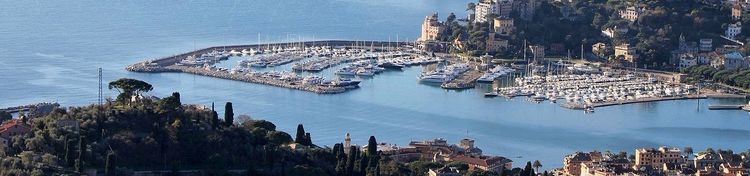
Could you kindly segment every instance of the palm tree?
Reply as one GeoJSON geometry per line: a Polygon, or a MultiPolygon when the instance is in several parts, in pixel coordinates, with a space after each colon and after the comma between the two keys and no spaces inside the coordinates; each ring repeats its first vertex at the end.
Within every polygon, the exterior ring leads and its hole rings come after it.
{"type": "Polygon", "coordinates": [[[685,154],[687,155],[688,159],[692,156],[693,152],[694,152],[692,147],[686,147],[683,149],[685,154]]]}
{"type": "Polygon", "coordinates": [[[538,169],[541,167],[542,167],[542,165],[539,160],[535,160],[532,165],[535,169],[536,173],[539,173],[538,169]]]}

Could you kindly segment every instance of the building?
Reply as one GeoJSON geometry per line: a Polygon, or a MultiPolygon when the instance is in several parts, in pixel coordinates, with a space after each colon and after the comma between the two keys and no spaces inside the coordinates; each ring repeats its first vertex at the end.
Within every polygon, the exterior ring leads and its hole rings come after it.
{"type": "Polygon", "coordinates": [[[529,48],[532,54],[532,58],[537,59],[544,59],[545,57],[545,47],[541,45],[530,45],[529,48]]]}
{"type": "Polygon", "coordinates": [[[506,17],[501,16],[501,17],[494,18],[493,28],[494,32],[500,35],[506,36],[510,34],[514,27],[514,21],[512,18],[506,17]]]}
{"type": "Polygon", "coordinates": [[[501,36],[497,36],[500,34],[495,34],[491,33],[487,39],[486,44],[486,51],[489,52],[495,52],[504,51],[508,46],[508,40],[507,40],[501,36]]]}
{"type": "Polygon", "coordinates": [[[707,152],[699,155],[693,160],[693,164],[696,169],[701,170],[713,170],[718,168],[722,161],[721,160],[719,155],[715,153],[711,152],[707,152]]]}
{"type": "Polygon", "coordinates": [[[674,148],[661,147],[658,149],[650,148],[646,148],[636,149],[635,154],[635,169],[640,168],[643,166],[648,166],[652,168],[662,168],[664,164],[681,164],[686,162],[686,158],[681,155],[680,149],[674,148]]]}
{"type": "Polygon", "coordinates": [[[409,144],[410,147],[414,147],[420,154],[421,152],[421,158],[424,160],[431,160],[434,158],[435,154],[441,153],[445,154],[449,154],[453,153],[451,148],[448,144],[446,140],[441,138],[437,138],[432,140],[418,141],[411,141],[409,144]]]}
{"type": "Polygon", "coordinates": [[[612,48],[608,45],[600,42],[593,45],[592,46],[592,53],[600,58],[606,58],[609,54],[612,48]]]}
{"type": "Polygon", "coordinates": [[[709,38],[704,38],[699,40],[699,50],[704,52],[708,51],[712,51],[713,49],[713,40],[709,38]]]}
{"type": "Polygon", "coordinates": [[[615,46],[615,59],[621,59],[628,62],[633,63],[637,62],[637,61],[639,57],[637,53],[636,52],[635,47],[633,47],[626,43],[626,44],[619,45],[615,46]]]}
{"type": "Polygon", "coordinates": [[[421,29],[421,35],[418,41],[424,41],[439,40],[442,35],[445,29],[444,25],[440,22],[438,20],[438,15],[435,11],[431,16],[426,16],[421,29]]]}
{"type": "Polygon", "coordinates": [[[731,16],[733,20],[740,20],[743,13],[743,8],[741,4],[739,3],[734,3],[733,7],[732,5],[731,16]]]}
{"type": "Polygon", "coordinates": [[[696,57],[693,54],[689,53],[685,53],[680,55],[679,67],[680,69],[689,67],[694,65],[698,65],[698,61],[696,57]]]}
{"type": "Polygon", "coordinates": [[[603,159],[605,160],[597,161],[585,162],[580,164],[580,176],[615,176],[632,175],[636,175],[633,170],[629,167],[631,163],[626,159],[603,159]]]}
{"type": "Polygon", "coordinates": [[[629,28],[626,26],[621,27],[617,26],[615,26],[613,27],[607,28],[603,30],[602,31],[602,35],[607,37],[610,38],[614,38],[622,36],[628,33],[629,32],[629,28]]]}
{"type": "Polygon", "coordinates": [[[498,16],[499,15],[501,17],[510,17],[511,12],[512,14],[513,6],[513,0],[494,0],[496,1],[495,3],[499,12],[498,16]]]}
{"type": "Polygon", "coordinates": [[[4,140],[6,144],[15,136],[22,136],[31,133],[31,126],[30,126],[19,119],[12,119],[6,121],[1,124],[0,125],[0,138],[4,138],[4,140]]]}
{"type": "Polygon", "coordinates": [[[463,173],[459,172],[461,171],[454,167],[442,167],[444,168],[436,169],[429,169],[428,173],[426,174],[429,176],[463,176],[463,173]]]}
{"type": "Polygon", "coordinates": [[[734,39],[737,35],[741,33],[742,27],[742,26],[741,22],[739,22],[735,23],[729,24],[725,32],[725,37],[732,39],[734,39]]]}
{"type": "Polygon", "coordinates": [[[749,172],[750,174],[750,168],[746,166],[743,156],[734,153],[730,151],[728,151],[718,150],[719,156],[722,161],[722,162],[719,166],[719,171],[724,174],[727,175],[733,175],[744,176],[748,175],[749,172]]]}
{"type": "Polygon", "coordinates": [[[351,141],[350,134],[347,132],[345,135],[343,147],[344,147],[343,150],[344,148],[344,153],[349,154],[349,153],[351,149],[351,141]]]}
{"type": "Polygon", "coordinates": [[[60,119],[62,120],[57,120],[56,125],[59,127],[63,128],[67,128],[74,131],[77,131],[80,127],[79,121],[75,119],[60,119]]]}
{"type": "Polygon", "coordinates": [[[601,160],[602,156],[600,152],[594,151],[592,152],[588,152],[586,153],[582,152],[578,152],[565,156],[563,166],[563,172],[564,172],[569,175],[581,175],[581,167],[583,163],[592,163],[590,162],[601,160]]]}
{"type": "Polygon", "coordinates": [[[538,0],[514,0],[513,3],[514,9],[516,9],[520,18],[527,21],[533,19],[535,12],[538,6],[539,7],[541,2],[538,0]]]}
{"type": "Polygon", "coordinates": [[[636,21],[641,15],[642,14],[644,10],[643,8],[639,8],[635,6],[628,6],[625,10],[621,10],[619,13],[621,18],[628,20],[632,22],[636,21]]]}
{"type": "Polygon", "coordinates": [[[722,67],[726,69],[743,69],[748,68],[749,63],[747,59],[741,55],[742,54],[737,51],[734,51],[727,53],[717,59],[712,60],[711,65],[717,68],[722,67]]]}
{"type": "Polygon", "coordinates": [[[450,161],[461,161],[467,163],[469,166],[469,170],[479,169],[480,170],[498,172],[503,170],[512,168],[512,160],[499,156],[475,156],[457,155],[449,158],[450,161]]]}
{"type": "Polygon", "coordinates": [[[483,0],[479,2],[478,2],[475,7],[475,15],[474,22],[477,23],[481,23],[488,22],[491,14],[495,14],[495,15],[499,14],[498,7],[493,0],[483,0]]]}

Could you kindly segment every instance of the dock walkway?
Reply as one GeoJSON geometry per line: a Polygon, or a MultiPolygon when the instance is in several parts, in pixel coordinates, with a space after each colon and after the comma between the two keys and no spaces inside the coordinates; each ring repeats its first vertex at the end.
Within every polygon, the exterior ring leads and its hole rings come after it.
{"type": "Polygon", "coordinates": [[[708,97],[700,95],[686,95],[688,96],[666,97],[660,97],[644,98],[632,100],[617,101],[613,101],[597,103],[573,103],[569,102],[563,103],[559,106],[570,109],[583,109],[586,107],[591,107],[593,108],[611,106],[616,105],[620,105],[637,103],[641,103],[661,101],[676,100],[699,99],[704,99],[708,97]]]}

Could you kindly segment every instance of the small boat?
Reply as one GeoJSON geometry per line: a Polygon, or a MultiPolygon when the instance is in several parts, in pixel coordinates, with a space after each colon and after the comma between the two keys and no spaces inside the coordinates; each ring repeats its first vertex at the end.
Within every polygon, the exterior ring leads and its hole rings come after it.
{"type": "Polygon", "coordinates": [[[393,69],[400,70],[405,66],[403,65],[390,62],[384,62],[380,64],[377,66],[388,69],[393,69]]]}
{"type": "Polygon", "coordinates": [[[484,93],[484,97],[494,97],[498,96],[498,93],[493,91],[494,92],[490,92],[484,93]]]}
{"type": "Polygon", "coordinates": [[[594,111],[593,107],[587,106],[586,106],[584,110],[585,113],[593,113],[594,111]]]}
{"type": "Polygon", "coordinates": [[[359,76],[372,76],[376,73],[374,71],[367,69],[362,69],[358,70],[355,74],[359,76]]]}

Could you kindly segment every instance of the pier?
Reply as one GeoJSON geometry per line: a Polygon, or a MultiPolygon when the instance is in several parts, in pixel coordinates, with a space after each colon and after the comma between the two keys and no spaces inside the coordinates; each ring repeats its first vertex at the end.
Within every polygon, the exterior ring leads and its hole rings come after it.
{"type": "Polygon", "coordinates": [[[653,97],[645,98],[630,100],[622,100],[603,102],[593,103],[571,102],[562,103],[560,106],[565,108],[572,109],[583,109],[587,107],[595,108],[602,107],[617,105],[621,105],[639,103],[655,102],[660,101],[678,100],[699,99],[703,99],[707,98],[706,96],[692,95],[685,95],[687,96],[665,97],[653,97]]]}
{"type": "Polygon", "coordinates": [[[740,110],[745,105],[709,105],[708,108],[710,110],[740,110]]]}
{"type": "Polygon", "coordinates": [[[357,41],[335,40],[327,40],[323,41],[292,42],[280,43],[258,44],[243,45],[239,45],[217,46],[200,49],[184,53],[150,60],[128,66],[127,70],[137,72],[151,72],[147,70],[141,70],[142,67],[136,65],[146,63],[152,66],[167,66],[175,64],[189,56],[205,54],[214,51],[229,51],[234,50],[238,51],[251,49],[260,50],[275,48],[279,47],[298,46],[308,47],[321,46],[346,47],[367,48],[374,50],[386,50],[393,49],[397,47],[404,47],[413,45],[409,42],[396,42],[374,41],[357,41]]]}
{"type": "MultiPolygon", "coordinates": [[[[370,51],[391,51],[409,49],[413,46],[410,42],[359,41],[328,40],[326,41],[316,41],[285,43],[278,43],[243,45],[217,46],[200,49],[184,53],[141,62],[127,66],[126,70],[134,72],[157,73],[166,72],[187,73],[224,79],[281,87],[312,92],[322,94],[332,94],[345,92],[349,87],[343,87],[335,82],[325,82],[319,78],[300,78],[295,76],[283,75],[274,75],[278,73],[264,73],[254,72],[247,70],[231,70],[224,68],[216,68],[209,65],[196,64],[186,65],[180,63],[184,60],[194,59],[197,56],[219,53],[223,54],[232,53],[236,55],[237,51],[253,50],[254,51],[269,51],[276,52],[281,50],[281,48],[294,48],[298,50],[315,47],[326,47],[356,49],[367,49],[370,51]]],[[[329,61],[332,63],[324,67],[320,68],[305,69],[304,64],[293,70],[318,71],[341,62],[341,58],[320,59],[323,61],[329,61]]]]}
{"type": "Polygon", "coordinates": [[[449,81],[445,83],[441,84],[441,87],[445,89],[465,89],[472,88],[476,86],[476,81],[483,73],[480,71],[476,69],[471,69],[455,79],[449,81]]]}
{"type": "Polygon", "coordinates": [[[25,105],[12,107],[2,108],[0,110],[6,112],[11,113],[28,112],[27,116],[31,117],[35,117],[40,115],[44,115],[52,111],[55,107],[61,106],[57,103],[42,102],[44,103],[40,103],[25,105]]]}

